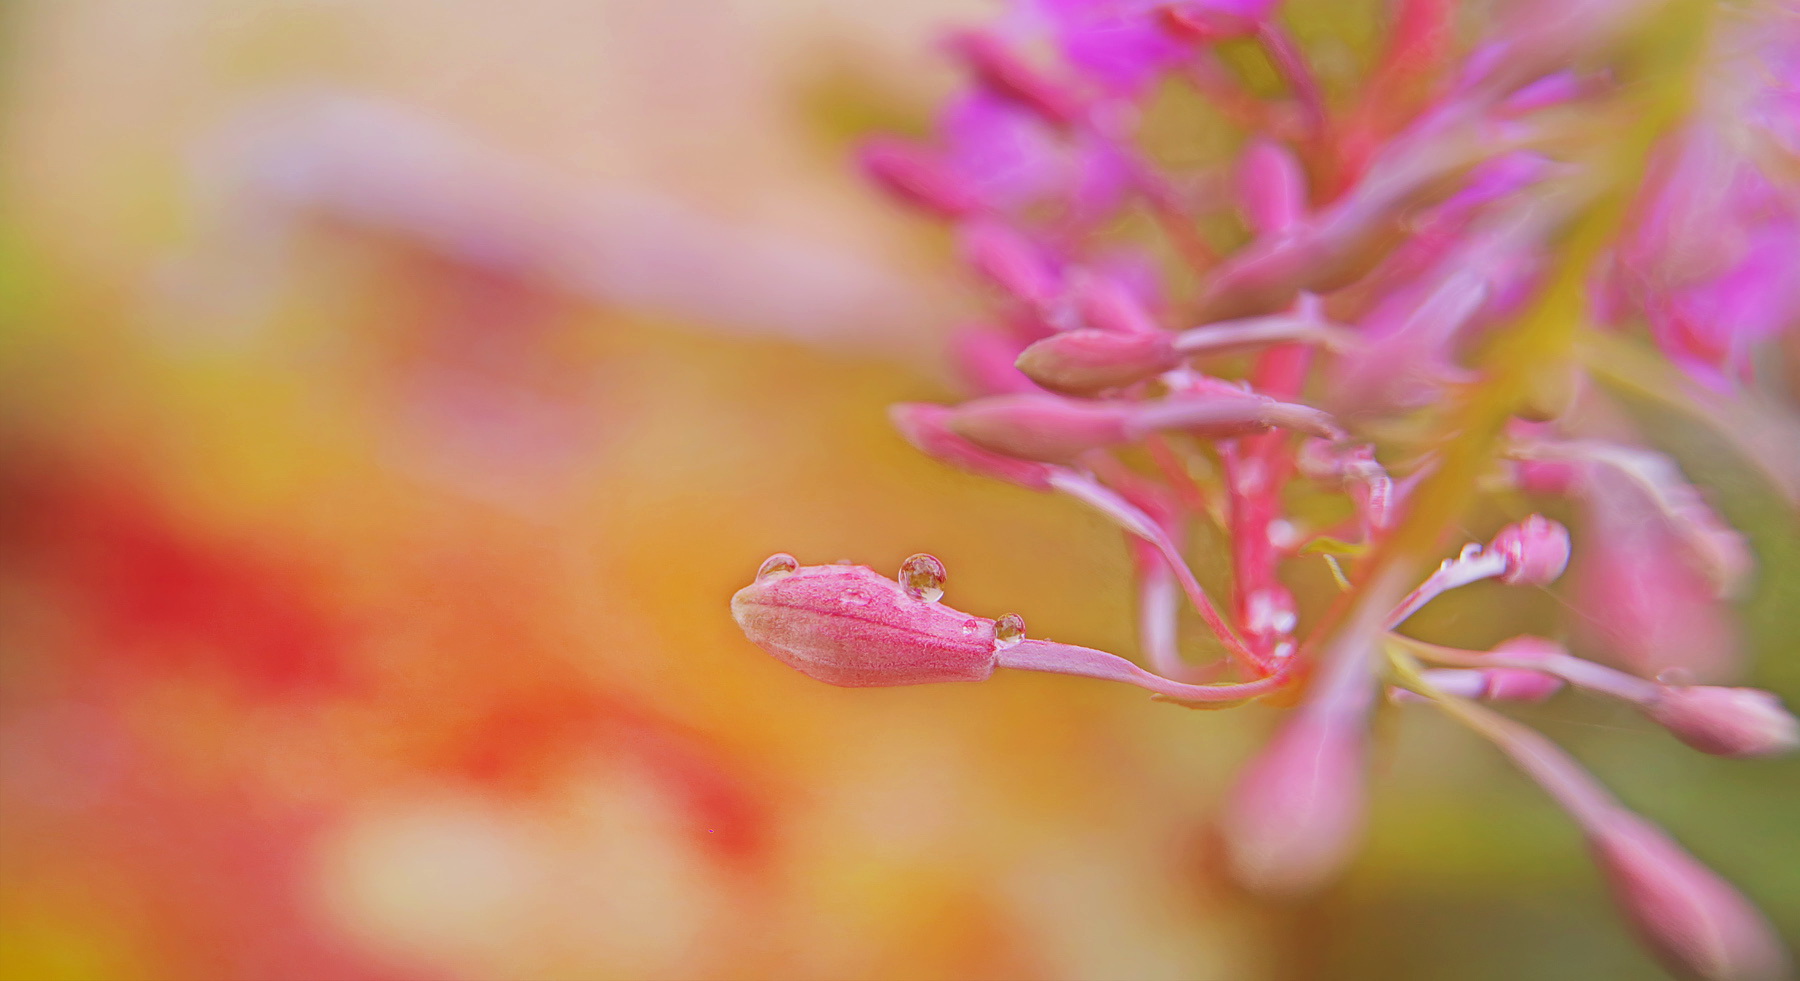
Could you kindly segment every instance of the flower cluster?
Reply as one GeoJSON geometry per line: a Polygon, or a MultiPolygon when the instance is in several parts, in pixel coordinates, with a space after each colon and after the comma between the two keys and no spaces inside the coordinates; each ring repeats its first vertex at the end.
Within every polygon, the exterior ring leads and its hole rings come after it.
{"type": "Polygon", "coordinates": [[[1666,367],[1663,397],[1698,408],[1749,405],[1759,384],[1753,356],[1800,326],[1800,17],[1788,12],[1613,0],[1529,0],[1509,6],[1466,51],[1455,40],[1453,3],[1397,0],[1385,47],[1366,76],[1325,78],[1267,0],[1034,0],[946,45],[972,80],[928,141],[873,139],[860,155],[868,176],[900,202],[951,227],[966,266],[992,297],[992,322],[958,335],[952,354],[975,395],[958,405],[904,404],[892,409],[898,431],[922,452],[969,473],[1080,501],[1126,533],[1138,574],[1141,665],[1111,653],[1029,638],[1017,615],[988,620],[942,604],[943,565],[927,554],[908,559],[896,581],[851,564],[804,567],[779,554],[731,602],[750,640],[812,678],[849,687],[982,680],[1004,667],[1127,682],[1183,704],[1235,703],[1289,691],[1290,717],[1233,788],[1219,819],[1232,872],[1246,885],[1274,896],[1313,890],[1343,868],[1361,833],[1371,718],[1382,701],[1432,704],[1494,742],[1575,818],[1633,927],[1674,972],[1700,978],[1774,978],[1789,971],[1781,945],[1753,905],[1604,790],[1552,742],[1489,706],[1549,699],[1567,685],[1628,702],[1693,749],[1734,758],[1777,754],[1800,743],[1795,720],[1769,692],[1718,685],[1738,671],[1729,601],[1751,571],[1748,547],[1671,459],[1645,444],[1601,384],[1626,350],[1666,367]],[[1481,580],[1544,588],[1562,576],[1577,551],[1572,598],[1583,658],[1551,638],[1518,637],[1482,652],[1427,643],[1403,632],[1407,619],[1441,594],[1481,580]],[[1235,159],[1177,167],[1145,137],[1171,106],[1193,108],[1196,126],[1227,128],[1235,159]],[[1578,515],[1579,550],[1562,524],[1532,513],[1427,570],[1477,500],[1522,515],[1531,499],[1578,515]],[[1215,601],[1189,567],[1188,532],[1212,522],[1230,543],[1230,595],[1215,601]],[[1327,610],[1304,609],[1283,574],[1299,562],[1328,563],[1343,592],[1327,610]],[[1189,664],[1177,636],[1183,599],[1207,625],[1218,662],[1189,664]]]}

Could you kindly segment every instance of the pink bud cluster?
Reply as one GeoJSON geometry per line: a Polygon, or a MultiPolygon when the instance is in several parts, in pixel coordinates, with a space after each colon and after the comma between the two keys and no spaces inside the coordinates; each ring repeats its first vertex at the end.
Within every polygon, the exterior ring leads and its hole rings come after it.
{"type": "Polygon", "coordinates": [[[1248,887],[1286,896],[1325,884],[1354,856],[1363,825],[1373,716],[1389,702],[1433,704],[1497,744],[1574,816],[1631,924],[1676,973],[1718,980],[1783,976],[1781,948],[1753,906],[1640,817],[1625,810],[1548,740],[1486,706],[1549,700],[1566,686],[1626,702],[1690,747],[1724,757],[1762,757],[1795,748],[1796,721],[1770,692],[1709,684],[1738,670],[1729,600],[1752,566],[1744,540],[1626,417],[1564,345],[1540,343],[1528,377],[1494,366],[1563,295],[1655,360],[1718,420],[1755,379],[1749,357],[1800,328],[1800,194],[1792,180],[1800,136],[1800,23],[1774,6],[1721,12],[1691,120],[1651,135],[1654,162],[1595,254],[1572,251],[1605,212],[1593,198],[1619,167],[1606,134],[1638,114],[1635,49],[1652,0],[1520,0],[1461,49],[1453,3],[1397,0],[1387,43],[1367,75],[1322,74],[1267,0],[1039,0],[1021,3],[997,26],[955,34],[944,48],[970,78],[928,140],[872,139],[860,154],[865,173],[901,204],[947,225],[992,314],[952,343],[967,399],[895,406],[892,421],[913,447],[966,473],[1069,498],[1104,515],[1128,537],[1142,595],[1136,614],[1146,668],[1111,653],[1027,638],[1020,618],[967,615],[942,604],[942,564],[914,555],[892,581],[858,565],[803,566],[779,554],[731,602],[748,639],[813,679],[853,687],[985,680],[1002,667],[1124,682],[1179,702],[1238,702],[1297,688],[1289,718],[1225,800],[1220,821],[1230,868],[1248,887]],[[1573,561],[1576,655],[1558,641],[1519,637],[1483,652],[1426,644],[1399,631],[1435,598],[1485,580],[1518,591],[1556,588],[1573,561]],[[1239,156],[1187,171],[1163,166],[1145,147],[1152,93],[1183,86],[1241,134],[1239,156]],[[1458,485],[1518,514],[1522,496],[1573,500],[1577,528],[1531,513],[1425,571],[1417,567],[1459,527],[1422,488],[1458,485]],[[1186,532],[1206,523],[1230,542],[1230,592],[1215,601],[1192,570],[1186,532]],[[1348,601],[1311,603],[1289,591],[1292,568],[1328,562],[1348,601]],[[1183,599],[1201,615],[1217,663],[1189,664],[1177,626],[1183,599]],[[1231,66],[1262,58],[1282,87],[1266,95],[1231,66]],[[1134,217],[1156,237],[1134,242],[1115,233],[1134,217]],[[1473,465],[1456,451],[1473,439],[1490,450],[1473,465]]]}

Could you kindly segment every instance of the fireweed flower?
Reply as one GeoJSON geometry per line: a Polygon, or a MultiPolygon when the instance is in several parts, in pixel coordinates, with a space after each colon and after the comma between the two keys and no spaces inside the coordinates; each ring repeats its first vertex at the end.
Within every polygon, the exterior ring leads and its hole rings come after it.
{"type": "Polygon", "coordinates": [[[890,578],[853,564],[809,566],[776,554],[731,603],[749,640],[810,678],[850,688],[986,680],[1003,667],[1122,682],[1184,704],[1223,706],[1267,698],[1288,714],[1221,803],[1219,825],[1229,871],[1252,890],[1287,897],[1325,885],[1354,857],[1364,825],[1375,715],[1432,706],[1494,743],[1575,819],[1629,924],[1673,972],[1707,980],[1785,977],[1782,948],[1750,902],[1602,789],[1550,741],[1495,709],[1581,694],[1624,701],[1687,747],[1726,758],[1773,756],[1800,743],[1795,720],[1773,693],[1727,685],[1742,667],[1730,601],[1754,570],[1750,550],[1705,495],[1619,413],[1603,380],[1625,369],[1583,357],[1605,330],[1717,399],[1761,393],[1753,358],[1800,324],[1800,21],[1781,9],[1640,0],[1522,0],[1458,52],[1449,3],[1402,0],[1369,76],[1319,72],[1269,0],[1019,0],[997,24],[952,34],[943,48],[969,80],[926,140],[874,137],[860,154],[865,173],[900,205],[946,225],[991,314],[955,336],[951,353],[971,391],[957,404],[907,403],[891,411],[899,434],[925,454],[969,474],[1071,499],[1107,517],[1127,538],[1139,591],[1137,634],[1147,668],[1114,653],[1029,638],[1016,614],[993,619],[946,604],[942,563],[921,553],[890,578]],[[1485,651],[1425,643],[1405,634],[1412,615],[1463,586],[1557,591],[1571,566],[1574,649],[1553,638],[1518,637],[1485,651]],[[1171,169],[1149,151],[1152,94],[1183,86],[1220,111],[1190,125],[1231,126],[1238,157],[1171,169]],[[1204,524],[1229,543],[1230,587],[1215,599],[1195,576],[1185,535],[1204,524]],[[1282,574],[1298,563],[1328,563],[1343,597],[1295,596],[1282,574]],[[1520,518],[1466,544],[1458,532],[1481,494],[1520,518]],[[1518,507],[1524,497],[1574,501],[1575,529],[1518,507]],[[1236,74],[1246,56],[1265,60],[1278,90],[1236,74]],[[1201,615],[1207,637],[1180,637],[1181,602],[1201,615]],[[1711,40],[1682,55],[1663,48],[1672,32],[1711,40]],[[1663,16],[1689,18],[1679,30],[1644,30],[1663,16]],[[1220,656],[1193,664],[1184,648],[1220,656]]]}

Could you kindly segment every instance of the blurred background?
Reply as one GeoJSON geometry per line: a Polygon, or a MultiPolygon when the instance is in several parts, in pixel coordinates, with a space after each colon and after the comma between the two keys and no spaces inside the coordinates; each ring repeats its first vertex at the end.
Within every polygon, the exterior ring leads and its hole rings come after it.
{"type": "MultiPolygon", "coordinates": [[[[918,689],[838,690],[808,681],[743,641],[726,603],[771,551],[892,568],[916,550],[945,560],[952,604],[1082,644],[1131,650],[1130,564],[1116,534],[1070,504],[955,474],[910,451],[886,425],[888,402],[954,396],[938,355],[947,329],[973,309],[940,235],[865,190],[846,161],[855,139],[875,128],[919,129],[956,77],[933,45],[942,26],[990,16],[975,0],[883,4],[796,0],[648,0],[261,4],[218,0],[13,0],[0,8],[0,971],[10,981],[731,978],[920,979],[1655,978],[1615,921],[1572,827],[1485,745],[1420,710],[1385,717],[1372,842],[1346,883],[1302,906],[1265,906],[1219,877],[1206,826],[1221,787],[1276,718],[1267,708],[1197,713],[1052,675],[918,689]]],[[[1569,696],[1528,714],[1800,935],[1800,768],[1793,762],[1732,763],[1680,751],[1627,710],[1569,696]]],[[[1746,609],[1758,683],[1800,699],[1800,540],[1787,508],[1731,455],[1671,422],[1661,428],[1758,545],[1763,575],[1746,609]]],[[[1290,20],[1326,63],[1352,64],[1377,3],[1297,3],[1290,20]]],[[[1432,613],[1494,640],[1553,619],[1485,601],[1432,613]]]]}

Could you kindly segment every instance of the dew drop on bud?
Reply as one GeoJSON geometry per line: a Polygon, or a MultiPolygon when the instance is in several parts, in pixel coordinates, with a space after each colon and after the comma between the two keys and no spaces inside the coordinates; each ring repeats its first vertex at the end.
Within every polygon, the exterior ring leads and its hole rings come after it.
{"type": "Polygon", "coordinates": [[[906,559],[900,567],[899,580],[906,593],[913,598],[931,602],[939,601],[944,594],[943,585],[946,579],[946,570],[941,561],[931,554],[917,553],[906,559]]]}
{"type": "Polygon", "coordinates": [[[792,574],[800,567],[797,561],[793,556],[786,553],[776,553],[765,560],[758,569],[756,576],[758,582],[792,574]]]}
{"type": "Polygon", "coordinates": [[[1021,616],[1015,613],[1010,613],[997,620],[994,627],[996,648],[1001,649],[1009,648],[1016,645],[1025,639],[1025,623],[1021,616]]]}
{"type": "Polygon", "coordinates": [[[1695,681],[1694,673],[1688,669],[1680,667],[1672,667],[1663,670],[1655,676],[1655,680],[1662,685],[1679,688],[1692,686],[1695,681]]]}

